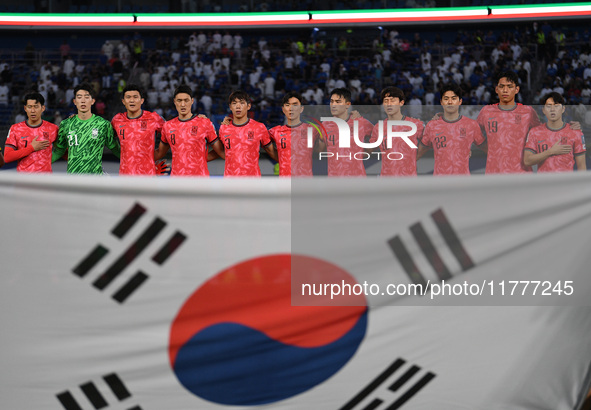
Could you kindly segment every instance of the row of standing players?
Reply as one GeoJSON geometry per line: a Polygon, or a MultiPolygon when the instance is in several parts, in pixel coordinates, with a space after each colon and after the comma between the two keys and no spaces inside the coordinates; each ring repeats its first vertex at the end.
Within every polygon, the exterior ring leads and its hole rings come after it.
{"type": "MultiPolygon", "coordinates": [[[[207,162],[217,158],[225,159],[224,176],[260,176],[259,157],[261,146],[279,164],[280,176],[312,176],[313,154],[327,160],[328,176],[365,176],[364,160],[375,150],[382,162],[380,176],[411,176],[417,174],[417,160],[430,149],[434,150],[434,175],[469,174],[469,160],[473,143],[487,153],[486,173],[522,173],[531,171],[531,166],[538,164],[538,172],[572,171],[576,163],[577,170],[585,170],[585,140],[578,123],[563,123],[565,103],[561,94],[551,93],[543,97],[542,106],[548,123],[542,125],[534,108],[516,103],[515,96],[519,92],[518,79],[514,72],[504,72],[497,75],[495,89],[500,103],[484,106],[476,121],[461,115],[462,89],[453,83],[441,88],[441,103],[443,110],[424,126],[423,121],[403,115],[401,109],[405,101],[404,93],[396,87],[385,88],[380,96],[387,119],[374,125],[351,109],[351,92],[343,88],[332,90],[330,97],[330,111],[332,116],[347,122],[351,131],[356,121],[360,138],[373,147],[380,138],[383,142],[374,148],[364,148],[355,143],[353,135],[348,148],[339,146],[339,125],[333,120],[321,123],[302,121],[302,96],[292,91],[283,96],[282,108],[287,124],[267,130],[265,125],[249,118],[250,101],[247,93],[238,90],[229,95],[228,104],[233,116],[224,120],[217,134],[209,118],[192,113],[193,93],[190,87],[181,84],[175,91],[173,100],[179,116],[165,122],[158,114],[142,110],[144,100],[143,91],[135,85],[129,85],[123,90],[122,101],[127,111],[117,114],[110,122],[92,113],[93,89],[88,83],[76,87],[74,103],[79,112],[57,126],[41,119],[45,107],[43,97],[37,93],[27,94],[23,101],[28,120],[11,126],[5,145],[5,162],[18,161],[17,170],[24,172],[52,172],[51,164],[62,157],[67,158],[67,173],[103,174],[102,157],[105,144],[120,160],[120,175],[153,175],[164,172],[165,164],[156,162],[172,151],[172,176],[209,176],[207,162]],[[410,121],[416,125],[416,132],[408,138],[382,138],[390,133],[408,131],[408,125],[388,121],[410,121]],[[160,134],[160,145],[155,148],[155,134],[160,134]]],[[[0,156],[0,167],[4,161],[0,156]]]]}

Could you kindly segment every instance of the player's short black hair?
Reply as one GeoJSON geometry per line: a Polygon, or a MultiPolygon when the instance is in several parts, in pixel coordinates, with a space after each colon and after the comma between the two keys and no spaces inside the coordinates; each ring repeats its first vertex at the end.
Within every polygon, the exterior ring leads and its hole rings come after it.
{"type": "Polygon", "coordinates": [[[449,83],[442,85],[440,89],[440,94],[442,98],[447,91],[451,91],[458,96],[459,100],[463,98],[463,91],[461,87],[458,84],[454,83],[449,83]]]}
{"type": "Polygon", "coordinates": [[[237,100],[241,100],[246,101],[249,105],[251,102],[250,98],[247,92],[242,90],[236,90],[231,93],[228,98],[228,104],[230,105],[233,101],[237,100]]]}
{"type": "Polygon", "coordinates": [[[406,98],[404,93],[400,88],[396,87],[387,87],[382,90],[380,97],[382,102],[386,97],[397,98],[401,101],[406,101],[406,98]]]}
{"type": "Polygon", "coordinates": [[[22,102],[23,105],[27,105],[27,101],[29,100],[33,100],[43,106],[45,103],[45,99],[41,93],[35,91],[31,91],[24,95],[22,102]]]}
{"type": "Polygon", "coordinates": [[[512,71],[500,71],[495,77],[495,86],[497,86],[499,82],[502,78],[506,78],[508,81],[513,83],[517,86],[519,86],[519,78],[516,72],[512,71]]]}
{"type": "Polygon", "coordinates": [[[288,103],[291,98],[297,98],[301,105],[303,98],[301,94],[295,91],[290,91],[285,94],[282,99],[282,105],[284,105],[288,103]]]}
{"type": "Polygon", "coordinates": [[[540,105],[545,105],[548,99],[552,98],[555,104],[566,105],[566,101],[562,95],[560,93],[556,92],[550,92],[546,94],[545,94],[540,101],[540,105]]]}
{"type": "Polygon", "coordinates": [[[95,99],[95,92],[94,88],[91,83],[85,82],[83,82],[79,84],[74,88],[74,97],[80,90],[86,91],[90,94],[91,98],[95,99]]]}
{"type": "Polygon", "coordinates": [[[351,92],[349,89],[345,88],[336,88],[331,91],[329,96],[331,97],[335,95],[342,97],[347,102],[351,102],[352,97],[351,92]]]}
{"type": "Polygon", "coordinates": [[[192,99],[193,97],[193,91],[190,86],[189,86],[185,84],[180,84],[175,90],[173,95],[173,99],[175,99],[178,94],[183,93],[188,94],[192,99]]]}
{"type": "Polygon", "coordinates": [[[121,98],[123,99],[125,95],[125,93],[131,91],[135,91],[139,92],[141,98],[143,99],[145,98],[145,94],[144,93],[143,88],[138,85],[134,84],[127,84],[124,88],[121,94],[121,98]]]}

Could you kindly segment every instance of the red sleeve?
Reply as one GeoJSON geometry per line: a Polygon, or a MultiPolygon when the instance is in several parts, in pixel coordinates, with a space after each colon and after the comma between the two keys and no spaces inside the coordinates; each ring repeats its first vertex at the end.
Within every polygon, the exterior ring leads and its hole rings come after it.
{"type": "Polygon", "coordinates": [[[432,146],[431,135],[432,131],[432,126],[428,123],[424,130],[423,134],[419,140],[420,143],[427,147],[431,147],[432,146]]]}
{"type": "Polygon", "coordinates": [[[260,125],[261,141],[262,145],[265,146],[271,143],[270,133],[269,132],[265,125],[261,123],[260,125]]]}
{"type": "Polygon", "coordinates": [[[11,146],[6,144],[5,148],[6,152],[5,153],[5,162],[10,162],[19,160],[29,155],[33,152],[34,152],[34,149],[32,145],[30,145],[26,148],[18,150],[16,150],[11,146]]]}
{"type": "Polygon", "coordinates": [[[162,132],[162,129],[165,123],[165,121],[159,114],[155,113],[157,126],[157,132],[160,133],[162,132]]]}
{"type": "Polygon", "coordinates": [[[209,134],[207,138],[208,142],[211,143],[215,141],[219,138],[215,130],[215,128],[213,124],[210,120],[208,120],[210,128],[208,134],[209,134]]]}
{"type": "Polygon", "coordinates": [[[474,132],[474,137],[473,139],[476,145],[481,145],[486,141],[482,133],[480,126],[475,121],[474,125],[473,134],[474,132]]]}
{"type": "Polygon", "coordinates": [[[417,127],[417,131],[416,134],[417,140],[420,140],[422,138],[425,128],[425,126],[422,121],[418,120],[416,123],[417,127]]]}
{"type": "Polygon", "coordinates": [[[373,127],[370,140],[369,142],[371,143],[375,143],[377,141],[379,133],[379,128],[381,124],[383,127],[383,123],[381,121],[377,121],[379,122],[373,127]]]}
{"type": "Polygon", "coordinates": [[[363,126],[362,133],[363,131],[363,142],[365,142],[366,138],[369,137],[371,138],[374,125],[368,120],[364,118],[363,120],[364,120],[362,124],[363,126]]]}
{"type": "Polygon", "coordinates": [[[523,150],[527,150],[537,154],[538,152],[537,147],[538,149],[536,142],[535,144],[536,136],[535,138],[536,131],[532,129],[533,130],[530,130],[526,138],[526,142],[523,150]]]}
{"type": "Polygon", "coordinates": [[[576,155],[582,154],[586,152],[586,149],[584,136],[582,132],[580,131],[575,131],[574,145],[573,149],[573,153],[576,155]]]}
{"type": "Polygon", "coordinates": [[[161,132],[161,142],[167,145],[171,145],[170,144],[168,140],[167,133],[167,129],[166,125],[164,125],[161,132]]]}
{"type": "Polygon", "coordinates": [[[535,110],[531,107],[530,107],[532,114],[531,113],[530,129],[542,124],[535,110]]]}
{"type": "Polygon", "coordinates": [[[487,108],[489,106],[484,106],[480,111],[478,116],[477,118],[477,122],[481,129],[482,133],[486,140],[486,120],[485,120],[487,108]]]}

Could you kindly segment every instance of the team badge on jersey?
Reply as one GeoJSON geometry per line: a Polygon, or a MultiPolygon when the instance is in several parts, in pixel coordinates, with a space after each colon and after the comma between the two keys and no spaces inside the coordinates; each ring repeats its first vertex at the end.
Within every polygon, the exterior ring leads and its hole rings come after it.
{"type": "Polygon", "coordinates": [[[460,131],[460,136],[461,138],[465,138],[466,136],[466,132],[465,128],[461,128],[460,131]]]}
{"type": "Polygon", "coordinates": [[[200,127],[196,126],[192,126],[191,131],[191,135],[197,135],[198,133],[198,128],[200,127]]]}
{"type": "Polygon", "coordinates": [[[97,138],[99,133],[98,129],[94,128],[93,130],[92,128],[92,133],[91,135],[93,139],[96,139],[97,138]]]}
{"type": "Polygon", "coordinates": [[[562,137],[561,135],[561,143],[562,145],[566,145],[568,144],[568,140],[567,137],[562,137]]]}
{"type": "Polygon", "coordinates": [[[49,139],[49,133],[47,132],[43,132],[43,136],[45,139],[49,139]]]}
{"type": "Polygon", "coordinates": [[[140,123],[141,130],[146,130],[147,128],[147,121],[143,120],[140,123]]]}
{"type": "Polygon", "coordinates": [[[248,131],[248,140],[253,140],[254,138],[254,132],[252,131],[248,131]]]}
{"type": "Polygon", "coordinates": [[[521,115],[515,115],[515,122],[516,124],[520,124],[521,122],[521,115]]]}

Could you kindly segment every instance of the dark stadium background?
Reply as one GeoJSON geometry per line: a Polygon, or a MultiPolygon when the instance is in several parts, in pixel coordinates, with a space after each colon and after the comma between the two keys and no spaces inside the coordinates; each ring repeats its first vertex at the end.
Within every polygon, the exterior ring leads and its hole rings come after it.
{"type": "MultiPolygon", "coordinates": [[[[216,126],[227,112],[226,98],[231,90],[238,88],[239,76],[235,74],[238,67],[243,69],[242,86],[253,98],[252,116],[271,127],[283,121],[279,103],[281,91],[295,89],[303,92],[318,85],[324,92],[323,104],[327,104],[330,87],[322,75],[320,65],[325,59],[331,63],[330,78],[340,78],[347,84],[357,76],[362,85],[353,104],[365,105],[378,104],[379,91],[384,86],[397,85],[407,94],[407,105],[415,95],[425,106],[430,90],[434,95],[434,105],[439,103],[437,88],[421,66],[421,54],[427,51],[432,55],[432,71],[450,53],[462,46],[464,50],[459,71],[472,59],[484,58],[488,65],[482,76],[482,82],[490,94],[490,101],[470,96],[475,87],[471,79],[464,79],[461,84],[465,91],[464,105],[481,105],[496,101],[491,79],[496,71],[503,69],[516,70],[522,79],[520,102],[535,105],[543,89],[551,88],[571,77],[563,91],[570,105],[589,104],[585,89],[591,88],[591,77],[584,79],[584,67],[573,69],[572,62],[591,50],[587,18],[520,20],[508,22],[483,23],[365,24],[308,27],[218,27],[127,29],[99,28],[61,28],[1,27],[0,64],[8,69],[0,70],[0,133],[4,136],[22,111],[21,98],[25,91],[38,88],[40,68],[48,62],[63,69],[62,45],[67,44],[73,61],[86,67],[79,80],[98,81],[100,90],[95,107],[107,120],[122,109],[116,81],[105,87],[102,77],[121,78],[128,82],[138,82],[141,73],[169,63],[176,43],[180,52],[180,62],[174,75],[180,76],[178,68],[191,58],[186,45],[191,35],[202,31],[210,37],[217,29],[220,33],[240,34],[244,38],[240,59],[233,50],[218,50],[217,55],[230,55],[231,67],[210,86],[204,77],[193,78],[197,101],[206,91],[213,99],[210,116],[216,126]],[[139,37],[143,43],[143,52],[127,66],[106,59],[101,49],[106,41],[131,44],[139,37]],[[257,64],[263,66],[263,75],[283,76],[285,83],[276,83],[276,94],[270,97],[244,83],[257,64]],[[491,59],[493,49],[504,43],[510,46],[513,41],[522,46],[522,60],[530,62],[529,87],[525,84],[528,74],[507,55],[494,64],[491,59]],[[293,43],[299,41],[303,44],[324,44],[312,52],[303,52],[303,65],[290,72],[284,69],[284,58],[293,53],[293,43]],[[381,79],[376,72],[374,55],[384,48],[393,48],[392,62],[382,64],[381,79]],[[416,91],[404,76],[404,71],[423,78],[422,90],[416,91]],[[262,59],[258,43],[261,38],[266,38],[271,57],[267,63],[262,59]],[[536,31],[547,31],[546,44],[539,45],[536,31]],[[397,31],[397,46],[389,42],[391,31],[397,31]],[[2,100],[2,85],[8,88],[7,102],[2,100]],[[548,69],[548,63],[556,59],[557,69],[548,69]],[[346,68],[346,75],[338,71],[341,64],[346,68]],[[368,87],[376,92],[374,96],[365,91],[368,87]],[[406,42],[408,49],[398,50],[406,42]]],[[[0,7],[0,13],[129,13],[283,11],[314,10],[356,10],[367,9],[482,6],[481,0],[449,1],[417,0],[351,1],[217,1],[190,2],[181,0],[167,2],[153,1],[83,1],[71,2],[55,0],[25,1],[5,0],[0,7]]],[[[73,81],[57,69],[51,81],[58,86],[58,93],[49,92],[45,120],[54,121],[74,113],[74,105],[63,97],[73,81]]],[[[570,110],[567,114],[568,119],[579,120],[587,134],[591,124],[591,117],[570,110]]],[[[159,104],[166,120],[175,115],[173,104],[159,104]]],[[[515,5],[525,3],[515,0],[503,0],[486,4],[515,5]]],[[[216,53],[202,52],[199,59],[212,62],[216,53]]],[[[452,73],[442,75],[440,84],[454,79],[452,73]]],[[[204,113],[204,105],[197,103],[196,110],[204,113]]]]}

